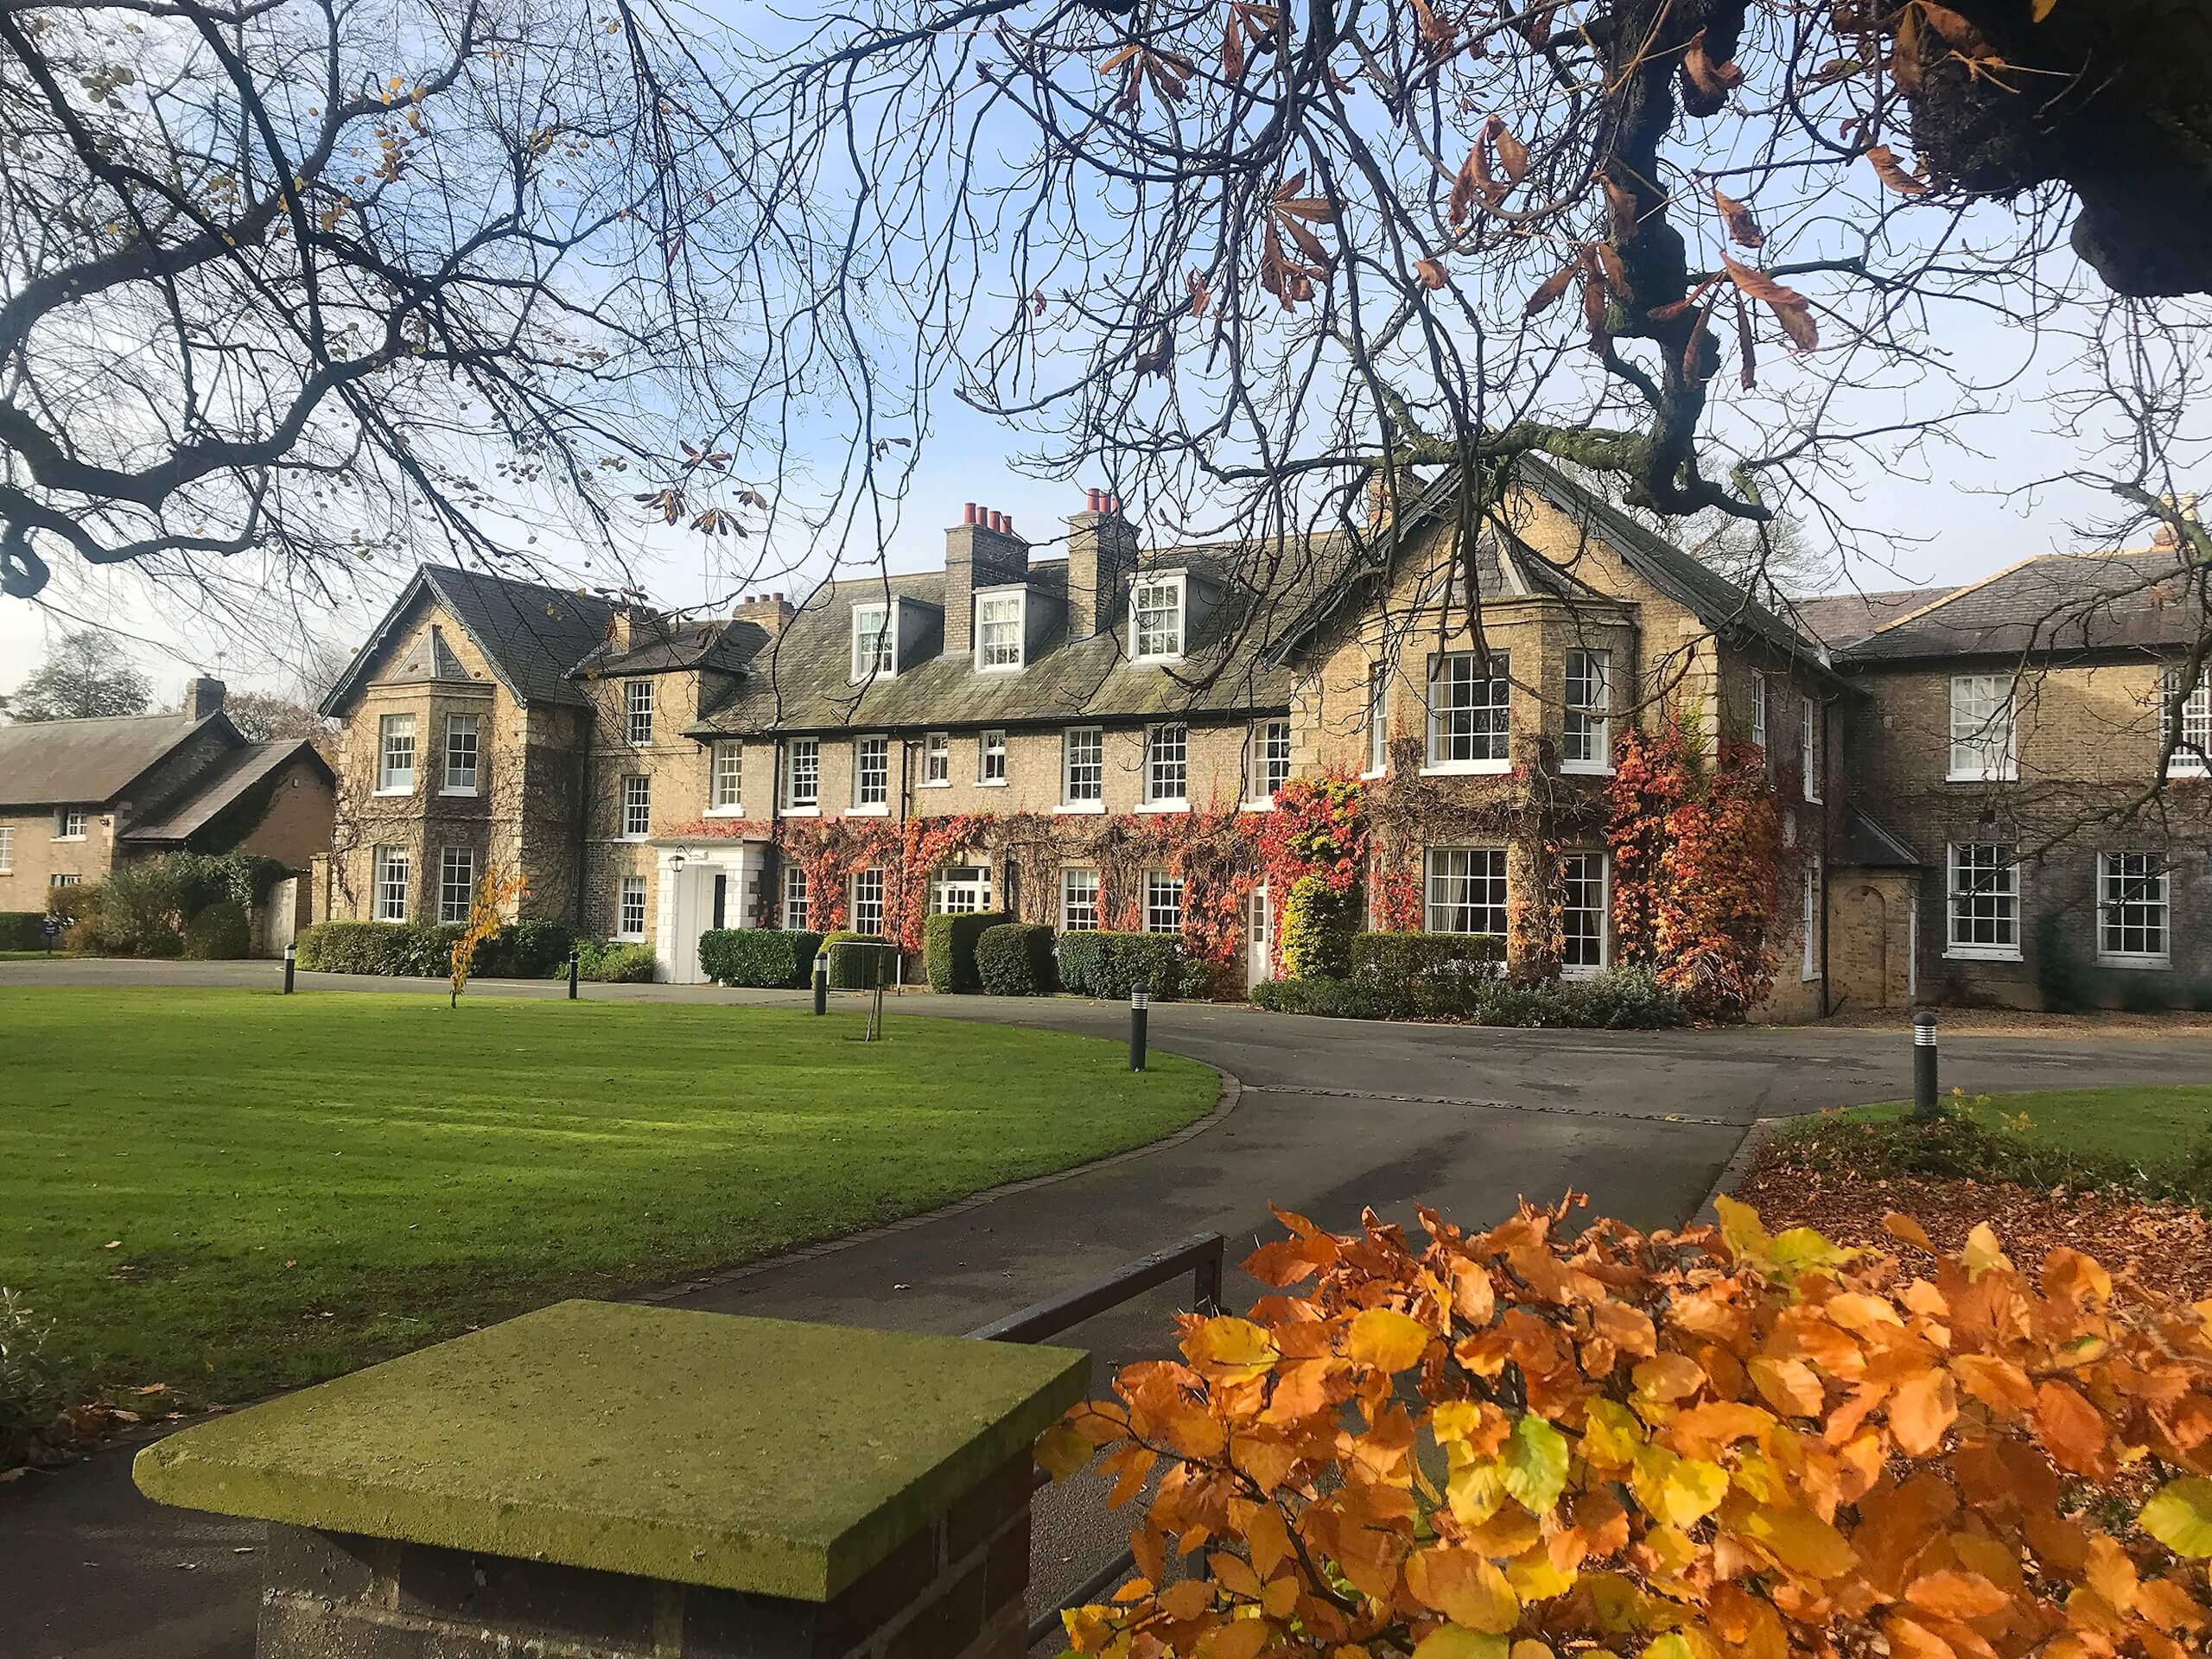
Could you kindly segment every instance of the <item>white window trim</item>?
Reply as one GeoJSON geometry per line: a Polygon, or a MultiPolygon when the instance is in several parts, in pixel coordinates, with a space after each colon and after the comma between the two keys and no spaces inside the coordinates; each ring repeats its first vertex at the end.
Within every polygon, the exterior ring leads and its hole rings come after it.
{"type": "Polygon", "coordinates": [[[1187,879],[1167,870],[1154,868],[1145,870],[1140,931],[1157,937],[1180,938],[1187,923],[1189,898],[1187,879]],[[1176,926],[1172,930],[1154,929],[1152,925],[1154,912],[1153,893],[1155,881],[1173,886],[1175,893],[1176,926]]]}
{"type": "Polygon", "coordinates": [[[708,747],[709,773],[708,804],[702,813],[704,817],[741,817],[744,813],[741,799],[743,790],[743,741],[737,739],[716,739],[708,747]],[[735,748],[739,760],[740,800],[721,806],[712,804],[720,767],[721,752],[727,747],[735,748]]]}
{"type": "Polygon", "coordinates": [[[790,738],[784,750],[781,778],[777,780],[777,787],[783,798],[781,817],[819,817],[821,809],[822,759],[820,737],[812,735],[790,738]],[[814,745],[813,798],[805,803],[791,799],[795,774],[793,764],[798,750],[797,746],[804,741],[814,745]]]}
{"type": "MultiPolygon", "coordinates": [[[[2177,738],[2181,743],[2189,741],[2187,704],[2195,701],[2207,705],[2208,725],[2212,725],[2212,668],[2208,668],[2190,691],[2184,693],[2180,687],[2178,670],[2171,664],[2162,670],[2158,743],[2163,748],[2168,724],[2174,717],[2174,703],[2183,703],[2183,719],[2177,738]]],[[[2177,745],[2166,760],[2164,775],[2168,779],[2203,778],[2212,770],[2212,759],[2177,745]]],[[[2212,742],[2206,743],[2206,749],[2212,752],[2212,742]]]]}
{"type": "Polygon", "coordinates": [[[646,883],[644,876],[632,875],[620,878],[616,896],[615,938],[620,941],[632,943],[643,942],[645,937],[645,919],[650,907],[646,900],[646,883]],[[624,925],[625,899],[632,883],[636,884],[639,899],[638,928],[633,931],[624,925]]]}
{"type": "Polygon", "coordinates": [[[849,683],[861,684],[873,680],[896,679],[899,667],[899,600],[895,596],[887,601],[877,600],[858,601],[852,607],[849,643],[849,683]],[[861,666],[860,652],[863,635],[860,619],[864,611],[877,609],[884,611],[886,636],[889,645],[890,666],[871,671],[861,666]]]}
{"type": "Polygon", "coordinates": [[[1294,742],[1294,732],[1287,717],[1272,716],[1252,721],[1246,743],[1245,761],[1249,774],[1247,782],[1255,786],[1250,796],[1241,804],[1242,810],[1256,813],[1274,810],[1274,791],[1264,788],[1267,761],[1264,734],[1271,726],[1284,726],[1290,742],[1294,742]]]}
{"type": "Polygon", "coordinates": [[[2095,930],[2096,959],[2100,965],[2124,970],[2163,970],[2171,969],[2174,925],[2172,866],[2164,868],[2165,951],[2157,953],[2109,951],[2104,948],[2107,861],[2116,855],[2100,850],[2094,870],[2095,890],[2093,918],[2095,930]]]}
{"type": "Polygon", "coordinates": [[[650,774],[632,773],[622,775],[620,791],[618,799],[618,820],[619,839],[630,842],[640,842],[650,839],[652,791],[650,774]],[[645,782],[644,800],[648,827],[642,832],[632,831],[628,827],[631,805],[629,783],[640,779],[645,782]]]}
{"type": "Polygon", "coordinates": [[[1186,721],[1163,721],[1145,728],[1142,735],[1141,798],[1135,809],[1139,813],[1187,813],[1189,810],[1190,757],[1190,727],[1186,721]],[[1184,789],[1179,796],[1156,798],[1151,795],[1153,775],[1153,748],[1156,734],[1170,727],[1179,727],[1183,733],[1183,760],[1184,789]]]}
{"type": "Polygon", "coordinates": [[[477,784],[458,785],[450,782],[454,770],[452,763],[454,724],[456,718],[475,721],[474,765],[470,769],[471,776],[480,778],[483,760],[483,731],[480,715],[448,713],[446,717],[444,755],[442,769],[443,782],[439,791],[442,798],[476,798],[480,791],[477,784]]]}
{"type": "Polygon", "coordinates": [[[1810,983],[1821,979],[1816,948],[1821,922],[1821,863],[1817,858],[1808,858],[1801,879],[1801,924],[1804,933],[1801,944],[1801,982],[1810,983]]]}
{"type": "Polygon", "coordinates": [[[1357,775],[1363,782],[1385,778],[1389,769],[1389,692],[1392,676],[1389,663],[1380,660],[1370,660],[1366,683],[1362,735],[1363,754],[1369,766],[1357,775]]]}
{"type": "Polygon", "coordinates": [[[1027,667],[1027,588],[1021,584],[1005,584],[975,590],[973,596],[972,625],[973,636],[972,661],[974,671],[982,674],[1019,673],[1027,667]],[[1016,600],[1015,633],[1016,660],[1010,664],[986,664],[983,660],[982,609],[984,601],[1011,597],[1016,600]]]}
{"type": "MultiPolygon", "coordinates": [[[[1510,849],[1497,842],[1458,842],[1423,847],[1421,857],[1421,910],[1423,930],[1467,938],[1507,938],[1511,927],[1513,892],[1511,881],[1510,849]],[[1493,931],[1477,932],[1433,929],[1430,925],[1434,902],[1432,897],[1434,873],[1432,861],[1440,854],[1447,855],[1460,853],[1495,854],[1503,861],[1501,868],[1504,893],[1502,905],[1506,925],[1493,931]]],[[[1462,906],[1459,908],[1486,908],[1490,906],[1462,906]]]]}
{"type": "Polygon", "coordinates": [[[853,799],[846,816],[871,817],[888,817],[892,789],[891,740],[887,734],[866,734],[855,739],[852,745],[852,784],[853,799]],[[863,803],[858,798],[861,782],[861,747],[870,741],[883,745],[885,798],[881,802],[863,803]]]}
{"type": "Polygon", "coordinates": [[[1567,700],[1562,713],[1561,743],[1563,754],[1565,737],[1565,715],[1581,713],[1592,722],[1595,759],[1571,760],[1561,758],[1560,771],[1563,775],[1612,776],[1616,772],[1612,760],[1611,652],[1600,647],[1573,646],[1595,663],[1598,702],[1589,709],[1579,709],[1567,700]]]}
{"type": "Polygon", "coordinates": [[[657,696],[653,681],[648,677],[624,680],[624,736],[626,746],[632,747],[650,747],[654,742],[654,724],[658,713],[657,696]],[[639,711],[636,700],[640,690],[643,693],[643,713],[645,722],[645,734],[642,739],[635,735],[635,723],[639,711]]]}
{"type": "Polygon", "coordinates": [[[1750,724],[1751,741],[1760,748],[1770,764],[1771,759],[1769,727],[1769,707],[1770,695],[1767,674],[1755,671],[1751,677],[1751,719],[1750,724]]]}
{"type": "Polygon", "coordinates": [[[1944,956],[1945,960],[2016,962],[2024,960],[2020,942],[2025,913],[2024,867],[2017,861],[2010,866],[2013,874],[2013,891],[2015,943],[2012,945],[1959,944],[1953,940],[1953,902],[1958,895],[1953,887],[1956,874],[1955,848],[1962,843],[1945,843],[1944,881],[1944,956]]]}
{"type": "Polygon", "coordinates": [[[377,745],[377,786],[373,792],[376,797],[397,797],[412,795],[415,791],[416,775],[421,772],[419,747],[415,741],[415,716],[411,714],[382,715],[378,717],[377,745]],[[386,781],[391,770],[387,763],[387,725],[393,721],[405,721],[407,724],[410,757],[409,777],[406,784],[391,784],[386,781]]]}
{"type": "Polygon", "coordinates": [[[474,848],[447,845],[440,848],[438,895],[439,925],[466,925],[474,910],[475,895],[479,880],[474,848]],[[448,885],[448,865],[455,853],[466,855],[469,872],[462,914],[456,921],[447,917],[446,894],[448,885]]]}
{"type": "Polygon", "coordinates": [[[924,775],[917,786],[922,788],[950,788],[951,785],[950,758],[950,733],[926,733],[924,741],[922,772],[924,775]],[[942,739],[946,765],[944,778],[932,779],[927,776],[931,743],[942,739]]]}
{"type": "Polygon", "coordinates": [[[372,920],[390,925],[404,925],[409,921],[408,907],[415,877],[411,849],[404,846],[385,845],[372,848],[372,857],[371,907],[372,920]],[[387,855],[396,854],[404,871],[401,880],[401,914],[389,917],[383,914],[383,891],[385,886],[385,873],[392,861],[387,855]]]}
{"type": "Polygon", "coordinates": [[[1513,763],[1509,760],[1481,760],[1453,761],[1423,765],[1418,775],[1425,777],[1465,775],[1502,775],[1510,772],[1513,763]]]}
{"type": "Polygon", "coordinates": [[[1102,872],[1096,867],[1062,867],[1058,896],[1058,925],[1063,932],[1071,931],[1097,931],[1104,919],[1102,905],[1103,890],[1102,872]],[[1090,907],[1093,919],[1084,928],[1077,929],[1071,919],[1069,904],[1069,876],[1079,873],[1090,877],[1090,907]]]}
{"type": "Polygon", "coordinates": [[[1950,677],[1947,685],[1947,781],[1971,783],[2018,781],[2018,702],[2015,689],[2005,691],[2003,701],[2005,710],[2006,738],[2005,753],[1996,762],[1963,768],[1950,765],[1951,751],[1957,747],[1956,727],[1959,690],[1961,685],[1977,680],[2005,681],[2004,675],[1964,675],[1950,677]]]}
{"type": "Polygon", "coordinates": [[[80,809],[57,809],[55,817],[56,831],[51,838],[54,842],[81,842],[88,840],[91,814],[80,809]],[[84,827],[73,832],[67,832],[65,826],[72,817],[80,819],[84,827]]]}
{"type": "Polygon", "coordinates": [[[1442,744],[1442,719],[1448,711],[1440,709],[1437,700],[1437,686],[1449,662],[1463,658],[1479,663],[1483,653],[1473,652],[1447,652],[1440,653],[1430,660],[1425,698],[1425,753],[1420,776],[1502,775],[1512,770],[1513,697],[1508,652],[1494,650],[1489,653],[1491,682],[1500,677],[1495,671],[1501,661],[1508,662],[1504,710],[1506,754],[1501,757],[1440,760],[1436,757],[1442,744]]]}
{"type": "Polygon", "coordinates": [[[1584,980],[1594,977],[1611,968],[1611,856],[1604,849],[1567,849],[1568,857],[1595,857],[1599,862],[1598,928],[1599,963],[1594,966],[1562,964],[1561,977],[1569,980],[1584,980]]]}
{"type": "Polygon", "coordinates": [[[1010,741],[1005,728],[988,728],[977,734],[976,788],[1005,788],[1010,784],[1010,741]],[[999,754],[1004,765],[1004,774],[995,779],[984,776],[985,761],[989,750],[988,739],[994,734],[1000,739],[999,754]]]}
{"type": "Polygon", "coordinates": [[[1800,760],[1802,798],[1808,804],[1821,804],[1821,783],[1825,758],[1824,724],[1820,703],[1812,697],[1801,696],[1801,746],[1800,760]]]}
{"type": "Polygon", "coordinates": [[[14,871],[13,857],[14,828],[10,825],[0,825],[0,874],[12,874],[14,871]]]}
{"type": "Polygon", "coordinates": [[[1068,814],[1103,813],[1105,810],[1104,795],[1105,760],[1104,728],[1099,725],[1078,725],[1062,728],[1061,791],[1055,811],[1068,814]],[[1073,741],[1077,734],[1089,734],[1095,739],[1099,793],[1096,798],[1075,798],[1071,797],[1073,741]]]}
{"type": "Polygon", "coordinates": [[[1187,573],[1182,571],[1163,572],[1138,572],[1131,579],[1128,615],[1129,648],[1133,664],[1173,663],[1181,661],[1187,651],[1189,643],[1189,595],[1187,573]],[[1177,591],[1176,646],[1171,652],[1139,653],[1137,592],[1141,587],[1173,586],[1177,591]]]}

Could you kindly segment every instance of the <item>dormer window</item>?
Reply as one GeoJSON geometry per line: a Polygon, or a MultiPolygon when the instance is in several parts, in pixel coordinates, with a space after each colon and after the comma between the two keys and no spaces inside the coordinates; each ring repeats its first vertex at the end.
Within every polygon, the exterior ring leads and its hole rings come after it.
{"type": "Polygon", "coordinates": [[[1024,665],[1027,589],[1014,588],[977,594],[975,600],[976,666],[978,671],[1019,670],[1024,665]]]}
{"type": "Polygon", "coordinates": [[[884,601],[855,605],[853,608],[852,662],[851,680],[859,683],[875,677],[893,676],[896,664],[896,638],[893,606],[884,601]]]}
{"type": "Polygon", "coordinates": [[[1137,662],[1176,660],[1185,651],[1185,578],[1180,572],[1167,575],[1145,577],[1133,583],[1130,601],[1130,630],[1133,659],[1137,662]]]}

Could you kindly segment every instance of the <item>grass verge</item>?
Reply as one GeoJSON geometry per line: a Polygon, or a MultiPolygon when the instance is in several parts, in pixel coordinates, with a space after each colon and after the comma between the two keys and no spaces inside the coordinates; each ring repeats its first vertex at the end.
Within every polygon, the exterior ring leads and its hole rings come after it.
{"type": "Polygon", "coordinates": [[[1000,1182],[1060,1169],[1158,1138],[1210,1109],[1218,1086],[1211,1070],[1171,1054],[1132,1075],[1116,1043],[982,1022],[893,1018],[884,1043],[860,1043],[861,1016],[726,1006],[465,998],[458,1011],[417,994],[277,995],[253,990],[0,988],[7,1084],[0,1097],[0,1280],[57,1325],[54,1342],[87,1386],[168,1382],[188,1398],[232,1401],[334,1375],[567,1295],[600,1294],[761,1255],[914,1213],[1000,1182]]]}

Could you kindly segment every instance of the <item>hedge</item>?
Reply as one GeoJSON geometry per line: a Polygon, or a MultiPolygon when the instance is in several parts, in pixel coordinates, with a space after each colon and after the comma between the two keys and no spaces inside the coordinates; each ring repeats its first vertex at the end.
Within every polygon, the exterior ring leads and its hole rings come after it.
{"type": "Polygon", "coordinates": [[[1281,919],[1282,963],[1290,976],[1343,976],[1349,967],[1349,941],[1352,930],[1352,895],[1332,892],[1321,876],[1310,874],[1298,877],[1290,886],[1281,919]]]}
{"type": "Polygon", "coordinates": [[[822,948],[829,950],[828,982],[831,988],[842,990],[872,990],[878,982],[879,969],[882,983],[888,987],[897,982],[898,971],[894,963],[895,948],[879,935],[868,935],[848,930],[838,930],[823,936],[822,948]]]}
{"type": "Polygon", "coordinates": [[[1394,1017],[1472,1018],[1486,987],[1503,975],[1506,943],[1501,936],[1378,931],[1352,935],[1348,943],[1348,971],[1343,977],[1377,988],[1393,999],[1394,1017]]]}
{"type": "Polygon", "coordinates": [[[1073,930],[1060,936],[1056,954],[1060,982],[1065,990],[1092,997],[1126,1001],[1136,982],[1145,982],[1154,1001],[1173,1001],[1184,996],[1202,997],[1211,994],[1214,970],[1207,963],[1186,957],[1179,938],[1173,935],[1073,930]]]}
{"type": "MultiPolygon", "coordinates": [[[[1684,1015],[1678,998],[1644,969],[1618,969],[1580,980],[1520,983],[1499,978],[1470,978],[1448,1016],[1471,1024],[1506,1027],[1621,1029],[1654,1029],[1681,1024],[1684,1015]]],[[[1252,990],[1254,1004],[1274,1011],[1357,1019],[1395,1019],[1427,1011],[1416,1000],[1412,988],[1369,976],[1342,979],[1319,977],[1264,982],[1252,990]]]]}
{"type": "Polygon", "coordinates": [[[976,963],[976,946],[982,933],[991,927],[1010,923],[1015,919],[1003,912],[991,911],[965,913],[932,915],[925,919],[924,932],[925,964],[930,987],[938,992],[973,992],[981,987],[976,963]]]}
{"type": "Polygon", "coordinates": [[[823,941],[820,932],[801,930],[740,928],[708,931],[700,937],[699,955],[702,971],[723,985],[762,988],[793,988],[806,985],[823,941]]]}
{"type": "Polygon", "coordinates": [[[209,903],[189,918],[183,927],[182,954],[194,960],[237,960],[247,957],[250,948],[250,926],[245,911],[237,901],[226,899],[209,903]]]}
{"type": "MultiPolygon", "coordinates": [[[[302,930],[296,941],[297,966],[311,971],[442,978],[450,972],[452,946],[464,931],[461,926],[329,920],[302,930]]],[[[565,976],[570,948],[580,945],[566,927],[554,921],[531,920],[506,925],[478,946],[470,969],[474,976],[543,978],[565,976]]],[[[582,941],[581,947],[601,945],[601,941],[582,941]]],[[[635,946],[651,962],[649,948],[635,946]]],[[[592,977],[586,965],[579,969],[582,976],[592,977]]]]}
{"type": "Polygon", "coordinates": [[[42,931],[45,912],[0,912],[0,950],[35,950],[45,948],[46,941],[42,931]]]}
{"type": "Polygon", "coordinates": [[[576,941],[579,978],[595,982],[652,982],[655,977],[656,957],[652,946],[640,943],[627,943],[587,938],[576,941]]]}
{"type": "Polygon", "coordinates": [[[1052,928],[1046,925],[1007,923],[985,930],[976,945],[976,968],[982,989],[989,995],[1019,996],[1048,995],[1058,988],[1052,928]]]}

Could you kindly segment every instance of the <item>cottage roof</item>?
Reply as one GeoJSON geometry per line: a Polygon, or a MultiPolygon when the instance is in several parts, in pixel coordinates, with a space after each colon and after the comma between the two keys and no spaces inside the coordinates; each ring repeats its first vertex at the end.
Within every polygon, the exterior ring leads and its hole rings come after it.
{"type": "Polygon", "coordinates": [[[2153,548],[2109,553],[2070,552],[2032,556],[1904,612],[1852,642],[1840,654],[1851,664],[1978,655],[2021,656],[2188,645],[2205,629],[2212,604],[2207,567],[2190,564],[2172,550],[2153,548]]]}
{"type": "Polygon", "coordinates": [[[131,784],[201,728],[216,722],[234,741],[240,741],[226,717],[218,711],[199,721],[180,714],[27,722],[0,727],[0,806],[29,806],[68,804],[105,804],[124,797],[131,784]]]}
{"type": "Polygon", "coordinates": [[[194,792],[170,805],[156,818],[130,823],[124,831],[125,839],[134,842],[184,842],[213,823],[259,785],[278,776],[302,754],[334,785],[336,779],[309,739],[295,739],[251,743],[233,753],[194,782],[194,792]]]}

